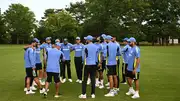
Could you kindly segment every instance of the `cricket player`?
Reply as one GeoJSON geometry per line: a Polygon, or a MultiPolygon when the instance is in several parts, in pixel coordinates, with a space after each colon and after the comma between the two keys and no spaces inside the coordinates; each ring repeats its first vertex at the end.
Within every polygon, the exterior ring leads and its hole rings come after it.
{"type": "Polygon", "coordinates": [[[129,91],[125,94],[128,95],[134,95],[131,98],[135,99],[140,97],[139,94],[139,83],[140,67],[140,50],[136,45],[136,39],[132,37],[129,40],[130,43],[129,44],[131,48],[130,47],[128,60],[127,73],[127,78],[129,87],[129,91]],[[135,90],[135,92],[132,85],[132,81],[134,80],[135,86],[136,87],[135,90]]]}
{"type": "Polygon", "coordinates": [[[85,66],[84,69],[84,76],[82,86],[82,94],[78,97],[84,99],[87,98],[86,93],[87,82],[88,76],[90,73],[91,85],[91,98],[95,98],[95,75],[97,68],[96,63],[96,59],[98,50],[97,46],[92,43],[93,37],[89,35],[86,37],[86,41],[87,39],[88,44],[84,46],[83,57],[85,58],[84,61],[85,66]]]}
{"type": "Polygon", "coordinates": [[[27,77],[26,81],[26,85],[27,89],[26,94],[32,94],[36,93],[34,92],[30,89],[30,81],[33,80],[35,81],[38,86],[40,90],[40,93],[43,93],[44,91],[44,89],[42,88],[38,78],[37,77],[37,72],[35,71],[36,67],[35,68],[36,55],[35,51],[36,41],[34,40],[30,42],[29,46],[26,50],[24,54],[24,58],[26,71],[26,77],[27,77]]]}
{"type": "Polygon", "coordinates": [[[40,47],[40,49],[43,49],[43,61],[44,67],[43,80],[43,85],[44,85],[46,77],[47,77],[46,71],[47,59],[47,52],[48,50],[52,49],[51,38],[52,37],[48,37],[44,40],[46,40],[46,43],[42,44],[40,47]]]}
{"type": "Polygon", "coordinates": [[[60,77],[59,79],[60,67],[61,69],[60,64],[60,60],[63,61],[64,61],[64,56],[62,51],[60,51],[60,46],[59,44],[55,44],[54,47],[55,48],[53,48],[49,50],[48,49],[47,56],[47,68],[46,70],[47,74],[47,78],[46,82],[45,87],[44,97],[47,97],[47,95],[49,84],[50,83],[52,82],[52,77],[53,77],[55,84],[55,88],[56,90],[55,95],[54,97],[56,98],[60,97],[58,93],[59,93],[60,77]]]}
{"type": "Polygon", "coordinates": [[[123,84],[127,84],[126,81],[127,68],[128,64],[128,58],[129,52],[130,48],[129,50],[130,47],[128,42],[128,38],[124,38],[123,41],[124,45],[126,45],[122,48],[121,52],[122,51],[123,58],[122,69],[122,79],[121,83],[123,84]]]}
{"type": "Polygon", "coordinates": [[[117,44],[112,42],[112,40],[111,42],[112,38],[109,34],[106,39],[107,39],[108,42],[107,47],[107,67],[108,77],[110,84],[110,89],[109,93],[104,96],[108,97],[112,97],[116,95],[117,93],[118,82],[117,77],[117,68],[116,70],[117,63],[116,56],[120,56],[120,48],[117,44]]]}
{"type": "MultiPolygon", "coordinates": [[[[120,56],[116,56],[117,64],[117,76],[118,84],[117,87],[119,92],[119,88],[120,78],[120,73],[119,68],[120,70],[119,66],[120,68],[119,64],[120,66],[120,56]]],[[[119,48],[119,49],[121,53],[121,48],[119,43],[116,41],[116,37],[113,37],[112,40],[112,42],[117,44],[119,48]]],[[[121,54],[120,53],[120,55],[121,55],[121,54]]]]}
{"type": "MultiPolygon", "coordinates": [[[[95,43],[93,43],[97,46],[98,50],[97,57],[96,58],[96,62],[98,70],[96,72],[96,81],[95,86],[98,87],[101,85],[101,86],[104,86],[100,84],[100,80],[99,82],[100,76],[100,72],[99,72],[101,69],[101,67],[98,67],[100,61],[101,62],[102,62],[101,57],[103,53],[103,47],[101,43],[100,45],[100,38],[99,36],[96,40],[95,38],[95,43]]],[[[99,87],[102,89],[104,87],[99,87]]]]}
{"type": "Polygon", "coordinates": [[[71,59],[70,55],[72,54],[70,54],[72,50],[72,46],[74,46],[70,43],[67,42],[69,41],[65,38],[63,43],[61,45],[61,50],[64,54],[65,58],[65,61],[62,62],[63,67],[61,68],[63,68],[62,71],[63,69],[62,73],[63,77],[61,78],[63,78],[62,83],[65,83],[66,81],[66,67],[67,69],[68,78],[69,82],[72,82],[71,71],[70,65],[71,67],[70,63],[71,65],[71,59]]]}
{"type": "Polygon", "coordinates": [[[82,57],[84,46],[81,42],[80,37],[76,37],[76,43],[77,44],[73,45],[73,49],[75,52],[74,61],[76,70],[77,78],[76,82],[78,83],[82,83],[82,77],[83,63],[83,58],[82,57]]]}

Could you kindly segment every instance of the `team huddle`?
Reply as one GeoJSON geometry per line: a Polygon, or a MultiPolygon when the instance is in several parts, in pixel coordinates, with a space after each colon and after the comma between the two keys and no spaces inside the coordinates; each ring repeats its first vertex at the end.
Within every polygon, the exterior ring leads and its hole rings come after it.
{"type": "Polygon", "coordinates": [[[124,38],[122,42],[126,45],[121,49],[120,44],[116,41],[116,38],[109,35],[102,34],[100,37],[95,38],[90,35],[84,38],[86,44],[82,44],[80,37],[76,37],[76,44],[73,45],[65,38],[61,44],[59,39],[56,39],[55,42],[51,41],[51,37],[47,37],[45,42],[41,44],[39,40],[35,38],[26,46],[24,48],[25,51],[24,56],[26,73],[25,82],[25,87],[24,91],[28,94],[34,94],[36,89],[35,85],[39,87],[40,93],[47,97],[49,90],[49,86],[51,83],[55,83],[56,92],[54,97],[56,98],[60,97],[59,92],[60,87],[60,83],[71,82],[73,82],[71,74],[71,52],[74,51],[74,62],[76,70],[77,78],[76,82],[82,84],[82,92],[78,97],[83,99],[87,98],[86,93],[86,89],[87,85],[91,84],[91,98],[95,98],[95,88],[97,87],[101,89],[105,88],[106,85],[108,90],[109,89],[108,93],[103,96],[108,97],[113,97],[118,94],[119,90],[119,83],[125,84],[128,83],[129,89],[126,95],[131,95],[133,99],[139,98],[139,86],[140,64],[140,49],[136,45],[136,39],[132,37],[128,39],[129,38],[124,38]],[[122,69],[121,74],[122,72],[122,79],[120,83],[120,55],[123,57],[122,69]],[[105,72],[108,79],[107,84],[104,84],[104,74],[105,72]],[[41,58],[41,49],[43,53],[43,63],[42,65],[41,58]],[[133,83],[135,83],[135,91],[133,88],[133,83]],[[67,73],[68,79],[66,79],[66,69],[67,73]]]}

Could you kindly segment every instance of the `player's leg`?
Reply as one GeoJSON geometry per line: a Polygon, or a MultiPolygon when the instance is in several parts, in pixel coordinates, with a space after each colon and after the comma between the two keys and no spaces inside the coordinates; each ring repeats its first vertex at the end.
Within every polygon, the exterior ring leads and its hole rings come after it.
{"type": "Polygon", "coordinates": [[[91,86],[91,97],[94,98],[95,98],[95,76],[97,69],[94,68],[97,66],[91,66],[90,68],[90,72],[91,86]]]}
{"type": "MultiPolygon", "coordinates": [[[[99,87],[99,73],[98,69],[97,69],[95,73],[96,80],[95,81],[95,86],[98,87],[99,87]]],[[[98,68],[98,63],[97,61],[96,64],[96,68],[98,68]]]]}
{"type": "Polygon", "coordinates": [[[78,98],[86,98],[86,89],[87,85],[88,73],[88,66],[86,65],[84,69],[84,75],[82,85],[82,94],[78,96],[80,97],[78,98]]]}
{"type": "Polygon", "coordinates": [[[76,82],[79,82],[79,78],[80,80],[79,75],[79,71],[80,65],[78,61],[78,58],[76,57],[75,56],[74,60],[76,71],[77,78],[76,82]]]}
{"type": "Polygon", "coordinates": [[[60,82],[59,73],[53,73],[53,75],[55,83],[55,90],[56,88],[55,96],[53,97],[58,98],[59,96],[59,92],[60,82]]]}
{"type": "Polygon", "coordinates": [[[69,59],[67,62],[67,68],[68,78],[69,82],[72,82],[71,71],[71,67],[70,69],[71,63],[71,61],[69,59]]]}
{"type": "Polygon", "coordinates": [[[44,94],[45,89],[43,89],[41,84],[38,78],[37,73],[37,72],[34,73],[37,75],[33,75],[34,79],[35,82],[40,90],[41,95],[43,92],[44,94]]]}
{"type": "Polygon", "coordinates": [[[30,88],[30,82],[32,77],[33,79],[32,68],[26,68],[26,77],[27,75],[26,82],[26,87],[27,89],[26,94],[34,94],[36,92],[33,92],[30,88]]]}
{"type": "Polygon", "coordinates": [[[135,76],[134,83],[135,81],[135,85],[136,89],[135,87],[135,94],[131,97],[134,99],[141,97],[139,95],[139,74],[141,73],[136,73],[135,76]]]}
{"type": "Polygon", "coordinates": [[[102,64],[101,70],[99,71],[100,79],[100,88],[99,86],[100,89],[104,88],[104,80],[103,73],[106,67],[105,68],[105,64],[106,66],[105,61],[103,61],[102,64]]]}
{"type": "Polygon", "coordinates": [[[65,83],[66,81],[66,74],[65,76],[66,72],[66,60],[62,62],[62,66],[63,72],[62,71],[63,78],[63,82],[61,83],[65,83]]]}
{"type": "Polygon", "coordinates": [[[109,97],[113,97],[114,96],[114,92],[113,87],[114,87],[113,76],[113,70],[112,66],[107,66],[108,72],[108,77],[110,85],[110,89],[109,93],[108,93],[104,96],[109,97]]]}
{"type": "Polygon", "coordinates": [[[45,84],[45,88],[44,97],[47,97],[48,87],[49,89],[49,83],[53,82],[52,81],[52,76],[54,75],[50,72],[47,72],[47,79],[45,84]]]}
{"type": "Polygon", "coordinates": [[[119,86],[118,88],[119,85],[118,80],[117,71],[116,67],[117,67],[115,64],[113,67],[112,65],[113,71],[113,76],[114,90],[114,94],[116,95],[119,90],[119,86]]]}
{"type": "Polygon", "coordinates": [[[117,78],[116,76],[117,79],[117,87],[114,88],[119,88],[120,79],[120,75],[119,68],[120,60],[118,58],[117,63],[117,67],[116,65],[117,69],[116,68],[117,74],[116,73],[117,78]]]}
{"type": "Polygon", "coordinates": [[[133,71],[127,71],[127,79],[129,87],[129,91],[125,94],[128,95],[134,95],[135,93],[135,92],[133,88],[132,83],[134,76],[132,72],[133,71]]]}
{"type": "Polygon", "coordinates": [[[83,68],[82,57],[80,61],[80,62],[79,75],[79,83],[82,83],[82,72],[83,68]]]}

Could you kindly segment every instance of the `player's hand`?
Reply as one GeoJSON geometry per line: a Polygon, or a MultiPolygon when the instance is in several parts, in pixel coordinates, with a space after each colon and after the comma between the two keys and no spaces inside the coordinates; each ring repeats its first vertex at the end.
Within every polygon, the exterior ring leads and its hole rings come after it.
{"type": "Polygon", "coordinates": [[[100,63],[99,62],[98,67],[101,67],[103,65],[100,63]]]}
{"type": "Polygon", "coordinates": [[[136,74],[136,70],[137,69],[133,70],[133,74],[135,75],[136,74]]]}

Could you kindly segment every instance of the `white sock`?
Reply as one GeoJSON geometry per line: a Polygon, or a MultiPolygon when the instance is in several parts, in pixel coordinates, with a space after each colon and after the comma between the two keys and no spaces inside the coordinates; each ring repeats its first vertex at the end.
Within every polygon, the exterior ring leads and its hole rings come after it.
{"type": "Polygon", "coordinates": [[[130,87],[129,90],[133,90],[133,87],[130,87]]]}
{"type": "Polygon", "coordinates": [[[139,94],[139,91],[135,91],[136,94],[139,94]]]}
{"type": "Polygon", "coordinates": [[[101,85],[103,85],[103,80],[101,80],[101,85]]]}
{"type": "Polygon", "coordinates": [[[96,83],[100,82],[99,81],[98,77],[97,79],[96,77],[96,83]]]}

